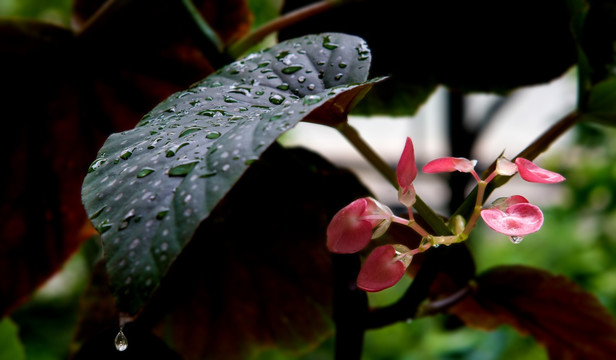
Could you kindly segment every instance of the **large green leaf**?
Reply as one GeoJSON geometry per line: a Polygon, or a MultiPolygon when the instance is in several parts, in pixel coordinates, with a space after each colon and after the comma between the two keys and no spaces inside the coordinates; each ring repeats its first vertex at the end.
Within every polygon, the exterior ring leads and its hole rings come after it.
{"type": "MultiPolygon", "coordinates": [[[[111,283],[123,312],[136,313],[154,291],[170,266],[202,222],[248,168],[280,135],[302,120],[320,121],[316,116],[339,117],[342,122],[352,106],[374,82],[366,81],[370,63],[370,53],[365,42],[358,37],[341,34],[322,34],[293,39],[229,65],[185,91],[172,95],[145,116],[135,129],[110,136],[89,169],[82,188],[82,198],[90,219],[101,234],[111,283]],[[322,106],[332,111],[328,112],[318,111],[322,106]]],[[[254,210],[247,204],[245,210],[254,210]]]]}

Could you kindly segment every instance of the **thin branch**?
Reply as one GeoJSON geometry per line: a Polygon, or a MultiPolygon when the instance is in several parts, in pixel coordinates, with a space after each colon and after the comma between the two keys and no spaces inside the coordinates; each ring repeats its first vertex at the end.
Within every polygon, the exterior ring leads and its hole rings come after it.
{"type": "Polygon", "coordinates": [[[191,0],[181,0],[182,3],[187,12],[201,33],[207,38],[209,42],[215,46],[216,50],[221,54],[224,50],[224,44],[218,35],[214,30],[205,20],[202,16],[200,12],[191,0]]]}
{"type": "Polygon", "coordinates": [[[90,33],[106,21],[115,13],[134,2],[136,0],[108,0],[103,3],[93,15],[88,18],[88,19],[82,27],[74,29],[78,37],[82,37],[90,33]]]}
{"type": "Polygon", "coordinates": [[[329,0],[323,0],[306,6],[283,15],[271,21],[256,29],[249,34],[248,35],[229,47],[228,52],[231,57],[236,58],[240,56],[249,49],[260,42],[268,35],[278,31],[303,20],[331,9],[335,7],[336,5],[335,1],[329,0]]]}

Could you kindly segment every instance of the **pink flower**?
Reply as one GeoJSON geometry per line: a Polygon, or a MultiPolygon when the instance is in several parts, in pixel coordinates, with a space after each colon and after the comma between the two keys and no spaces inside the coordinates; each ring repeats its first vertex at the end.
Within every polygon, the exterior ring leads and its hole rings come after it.
{"type": "Polygon", "coordinates": [[[388,288],[396,284],[403,276],[412,258],[407,252],[399,253],[393,245],[384,245],[375,248],[366,259],[357,277],[357,286],[364,291],[375,292],[388,288]]]}
{"type": "Polygon", "coordinates": [[[467,173],[474,171],[474,168],[477,162],[476,160],[469,160],[465,158],[447,157],[433,160],[429,162],[424,166],[423,171],[427,173],[451,172],[456,171],[467,173]]]}
{"type": "Polygon", "coordinates": [[[526,199],[520,196],[515,196],[504,200],[497,200],[496,206],[482,210],[481,215],[484,221],[489,227],[498,232],[516,239],[518,243],[523,236],[536,232],[541,228],[544,219],[541,211],[538,207],[527,202],[526,199]]]}
{"type": "Polygon", "coordinates": [[[393,213],[388,207],[372,198],[366,197],[354,201],[336,213],[329,224],[327,231],[327,246],[330,251],[336,253],[354,253],[359,251],[365,247],[371,239],[381,236],[389,227],[393,213]]]}
{"type": "Polygon", "coordinates": [[[530,182],[541,183],[556,183],[564,181],[565,179],[562,175],[542,168],[528,160],[523,158],[517,158],[514,163],[516,164],[521,177],[525,180],[530,182]]]}
{"type": "Polygon", "coordinates": [[[405,145],[397,166],[396,171],[397,179],[399,187],[398,198],[400,202],[408,208],[412,207],[415,202],[416,197],[416,193],[412,183],[415,179],[417,174],[417,169],[415,160],[413,143],[409,137],[407,137],[405,145]]]}

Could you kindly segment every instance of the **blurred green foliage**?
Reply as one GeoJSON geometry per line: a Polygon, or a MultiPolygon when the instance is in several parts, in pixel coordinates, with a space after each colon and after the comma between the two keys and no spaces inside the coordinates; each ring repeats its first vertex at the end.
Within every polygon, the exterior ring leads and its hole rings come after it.
{"type": "Polygon", "coordinates": [[[13,17],[37,19],[59,25],[69,26],[70,22],[70,16],[72,0],[2,0],[0,3],[0,17],[13,17]]]}

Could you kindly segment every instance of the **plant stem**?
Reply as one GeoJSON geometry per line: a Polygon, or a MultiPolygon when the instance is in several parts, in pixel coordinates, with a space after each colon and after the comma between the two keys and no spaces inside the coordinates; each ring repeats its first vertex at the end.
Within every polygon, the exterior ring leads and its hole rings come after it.
{"type": "Polygon", "coordinates": [[[335,359],[346,360],[360,360],[363,348],[363,342],[365,329],[364,322],[368,312],[368,302],[366,293],[356,287],[355,283],[357,275],[360,269],[361,263],[358,254],[332,254],[334,281],[333,318],[336,325],[335,350],[335,359]]]}
{"type": "Polygon", "coordinates": [[[203,18],[201,14],[191,0],[181,0],[182,4],[193,21],[203,35],[207,38],[210,43],[214,45],[216,49],[220,53],[222,53],[224,49],[224,44],[220,38],[214,30],[203,18]]]}
{"type": "Polygon", "coordinates": [[[228,52],[231,57],[236,58],[240,56],[249,49],[257,44],[261,41],[268,35],[292,25],[310,17],[331,9],[336,6],[335,1],[329,0],[324,0],[306,6],[283,15],[271,21],[256,29],[246,36],[230,46],[228,52]]]}
{"type": "Polygon", "coordinates": [[[102,4],[92,16],[90,16],[82,27],[74,29],[78,37],[83,37],[90,33],[113,17],[113,15],[121,10],[125,7],[132,4],[135,0],[107,0],[102,4]]]}

